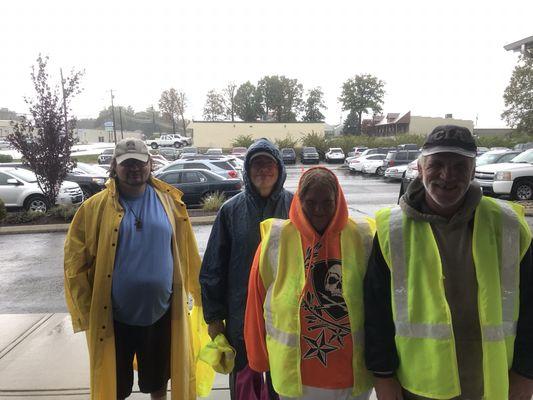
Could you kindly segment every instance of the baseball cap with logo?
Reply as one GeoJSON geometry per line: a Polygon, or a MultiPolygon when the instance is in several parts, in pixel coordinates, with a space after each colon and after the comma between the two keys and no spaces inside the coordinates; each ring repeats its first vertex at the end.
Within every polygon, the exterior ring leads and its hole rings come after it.
{"type": "Polygon", "coordinates": [[[127,138],[119,141],[115,148],[113,157],[116,159],[117,164],[119,164],[126,160],[130,159],[134,159],[138,160],[142,162],[147,162],[149,158],[149,153],[148,149],[146,145],[142,140],[135,138],[127,138]]]}
{"type": "Polygon", "coordinates": [[[471,158],[475,158],[477,154],[477,146],[474,138],[469,129],[467,128],[455,125],[444,125],[435,127],[433,130],[427,137],[425,142],[422,147],[421,155],[426,156],[434,154],[447,152],[459,154],[471,158]]]}

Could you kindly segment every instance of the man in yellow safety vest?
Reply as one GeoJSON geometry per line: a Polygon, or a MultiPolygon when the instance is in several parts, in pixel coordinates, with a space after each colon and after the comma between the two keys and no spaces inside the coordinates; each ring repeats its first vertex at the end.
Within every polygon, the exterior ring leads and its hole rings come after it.
{"type": "Polygon", "coordinates": [[[474,181],[476,146],[474,138],[467,128],[451,125],[436,127],[426,138],[418,164],[419,177],[412,182],[397,207],[380,210],[376,215],[377,232],[364,284],[365,319],[365,356],[368,369],[374,373],[376,394],[379,400],[419,399],[448,399],[479,400],[530,399],[533,394],[533,277],[530,230],[525,220],[522,207],[512,203],[483,196],[479,186],[474,181]]]}

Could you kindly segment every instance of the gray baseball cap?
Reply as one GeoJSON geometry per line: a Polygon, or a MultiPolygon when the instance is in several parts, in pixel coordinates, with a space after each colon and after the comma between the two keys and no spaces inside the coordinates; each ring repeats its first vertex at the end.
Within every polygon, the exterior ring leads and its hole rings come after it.
{"type": "Polygon", "coordinates": [[[146,145],[142,140],[135,138],[127,138],[119,141],[116,146],[114,152],[113,156],[118,165],[119,164],[126,160],[130,159],[134,159],[138,160],[142,162],[147,162],[149,158],[149,153],[148,149],[146,145]]]}

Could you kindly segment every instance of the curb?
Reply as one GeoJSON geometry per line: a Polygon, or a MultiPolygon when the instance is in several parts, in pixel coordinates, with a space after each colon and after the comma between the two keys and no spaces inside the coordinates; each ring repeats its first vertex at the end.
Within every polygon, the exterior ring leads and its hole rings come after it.
{"type": "MultiPolygon", "coordinates": [[[[0,235],[23,234],[50,233],[59,232],[66,232],[71,224],[48,224],[46,225],[22,225],[6,226],[0,227],[0,235]]],[[[204,216],[190,217],[191,225],[212,225],[217,215],[211,215],[209,216],[204,216]]]]}

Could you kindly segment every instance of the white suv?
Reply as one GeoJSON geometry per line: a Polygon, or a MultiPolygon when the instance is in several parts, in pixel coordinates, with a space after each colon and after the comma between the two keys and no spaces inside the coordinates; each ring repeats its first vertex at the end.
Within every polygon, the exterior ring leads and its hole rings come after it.
{"type": "Polygon", "coordinates": [[[533,200],[533,148],[523,152],[511,160],[511,162],[485,165],[476,168],[475,177],[485,194],[504,195],[509,195],[516,200],[533,200]]]}
{"type": "MultiPolygon", "coordinates": [[[[6,207],[22,207],[27,210],[45,212],[50,208],[42,192],[37,183],[36,175],[31,171],[25,169],[9,167],[0,168],[0,196],[6,207]]],[[[56,200],[56,204],[68,205],[81,203],[83,200],[83,194],[78,184],[70,181],[64,181],[61,186],[58,196],[56,200]]]]}
{"type": "Polygon", "coordinates": [[[333,162],[338,162],[342,163],[345,159],[345,155],[342,149],[340,148],[329,148],[328,152],[326,152],[325,157],[326,162],[330,163],[333,162]]]}

